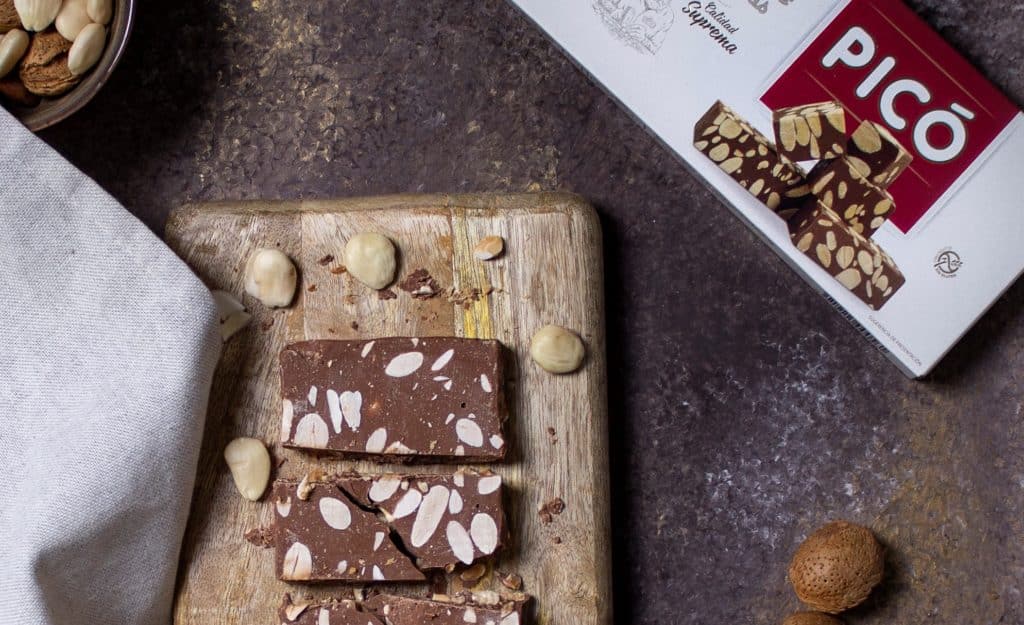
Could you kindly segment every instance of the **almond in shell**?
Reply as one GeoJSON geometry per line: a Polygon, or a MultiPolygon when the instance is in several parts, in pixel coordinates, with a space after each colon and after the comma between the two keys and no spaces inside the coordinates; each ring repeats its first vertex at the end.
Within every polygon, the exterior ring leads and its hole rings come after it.
{"type": "Polygon", "coordinates": [[[819,612],[800,612],[791,615],[783,621],[783,625],[843,625],[843,622],[832,616],[819,612]]]}
{"type": "Polygon", "coordinates": [[[28,50],[22,61],[19,76],[28,91],[39,96],[50,97],[62,95],[79,83],[80,77],[73,75],[68,67],[68,53],[72,44],[61,36],[56,30],[48,30],[34,35],[28,50]]]}
{"type": "Polygon", "coordinates": [[[813,609],[830,614],[837,614],[861,604],[883,577],[884,567],[884,549],[868,528],[843,521],[835,521],[822,527],[809,536],[799,547],[789,567],[789,578],[800,600],[813,609]]]}

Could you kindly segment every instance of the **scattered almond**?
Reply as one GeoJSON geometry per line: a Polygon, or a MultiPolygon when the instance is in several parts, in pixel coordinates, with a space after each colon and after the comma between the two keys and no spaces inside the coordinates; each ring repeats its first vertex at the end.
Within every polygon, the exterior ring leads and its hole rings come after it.
{"type": "Polygon", "coordinates": [[[377,233],[364,232],[353,236],[346,244],[344,251],[344,258],[347,271],[356,279],[372,289],[381,290],[388,286],[394,279],[397,263],[397,254],[394,244],[386,237],[377,233]]]}
{"type": "Polygon", "coordinates": [[[297,281],[297,270],[288,256],[276,249],[261,248],[254,251],[248,259],[245,272],[245,289],[248,294],[258,299],[265,305],[272,308],[287,307],[291,302],[295,293],[297,281]]]}
{"type": "Polygon", "coordinates": [[[504,241],[502,237],[495,235],[491,235],[480,240],[474,248],[474,258],[485,261],[494,259],[501,255],[504,249],[504,241]]]}
{"type": "Polygon", "coordinates": [[[523,580],[520,575],[513,573],[509,573],[501,576],[501,581],[502,585],[511,590],[518,591],[522,589],[523,585],[523,580]]]}
{"type": "Polygon", "coordinates": [[[248,325],[251,320],[251,316],[240,302],[229,293],[219,290],[215,290],[211,292],[218,309],[221,335],[225,342],[241,329],[248,325]]]}
{"type": "Polygon", "coordinates": [[[530,346],[530,354],[534,361],[548,372],[558,374],[570,373],[578,369],[584,360],[585,350],[581,339],[574,333],[564,328],[552,325],[548,325],[537,331],[532,338],[530,346]]]}
{"type": "Polygon", "coordinates": [[[232,440],[226,447],[224,451],[224,456],[232,475],[235,485],[242,496],[251,501],[257,501],[262,495],[268,483],[270,474],[270,456],[264,444],[256,439],[243,437],[232,440]]]}
{"type": "Polygon", "coordinates": [[[841,520],[828,524],[817,530],[800,545],[789,567],[789,577],[799,599],[813,609],[832,614],[847,610],[862,603],[882,578],[884,570],[884,550],[870,530],[841,520]]]}

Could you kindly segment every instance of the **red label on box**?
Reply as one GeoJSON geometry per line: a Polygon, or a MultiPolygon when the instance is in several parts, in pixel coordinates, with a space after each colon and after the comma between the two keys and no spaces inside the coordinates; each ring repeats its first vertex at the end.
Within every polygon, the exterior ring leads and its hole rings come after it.
{"type": "Polygon", "coordinates": [[[863,119],[884,125],[914,157],[912,164],[889,188],[897,206],[890,221],[906,233],[964,173],[1016,115],[1019,110],[911,10],[898,0],[852,0],[764,94],[761,101],[773,109],[838,99],[847,110],[850,134],[863,119]]]}

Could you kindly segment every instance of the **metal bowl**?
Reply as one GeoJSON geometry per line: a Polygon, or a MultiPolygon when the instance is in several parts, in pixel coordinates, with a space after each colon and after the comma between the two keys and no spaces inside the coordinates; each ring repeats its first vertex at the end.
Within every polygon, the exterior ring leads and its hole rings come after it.
{"type": "Polygon", "coordinates": [[[114,0],[114,15],[110,24],[107,45],[101,57],[93,68],[82,81],[67,93],[55,98],[44,98],[40,104],[33,108],[22,108],[15,106],[10,109],[13,114],[32,131],[38,131],[53,125],[65,119],[86,105],[105,84],[120,60],[128,40],[134,20],[134,0],[114,0]]]}

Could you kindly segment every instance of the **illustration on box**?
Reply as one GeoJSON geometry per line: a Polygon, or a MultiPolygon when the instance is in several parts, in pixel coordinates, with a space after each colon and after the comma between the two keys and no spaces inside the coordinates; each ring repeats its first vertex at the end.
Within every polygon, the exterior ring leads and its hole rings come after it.
{"type": "Polygon", "coordinates": [[[905,283],[905,278],[891,257],[870,238],[895,210],[895,204],[887,189],[909,166],[913,156],[881,125],[864,119],[849,136],[845,109],[836,101],[812,103],[773,111],[774,144],[719,100],[695,125],[693,146],[787,223],[791,239],[797,248],[872,309],[880,310],[905,283]],[[797,162],[817,161],[808,174],[797,162]]]}

